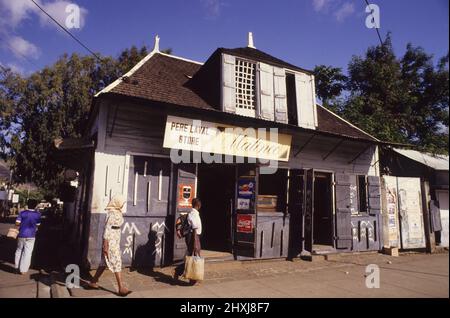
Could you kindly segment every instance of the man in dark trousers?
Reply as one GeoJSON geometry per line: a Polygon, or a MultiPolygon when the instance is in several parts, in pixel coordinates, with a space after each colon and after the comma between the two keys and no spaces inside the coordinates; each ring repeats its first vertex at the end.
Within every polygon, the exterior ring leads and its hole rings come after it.
{"type": "MultiPolygon", "coordinates": [[[[187,220],[191,230],[189,232],[185,237],[185,240],[187,248],[187,255],[195,255],[200,256],[201,249],[200,240],[200,236],[202,232],[202,225],[199,212],[201,208],[201,200],[195,197],[192,201],[192,208],[187,217],[187,220]]],[[[178,279],[183,273],[185,264],[183,263],[176,267],[174,274],[174,279],[178,279]]],[[[192,285],[196,283],[195,281],[191,281],[192,285]]]]}
{"type": "Polygon", "coordinates": [[[19,227],[19,231],[17,243],[17,247],[15,255],[15,269],[23,275],[28,272],[30,266],[32,254],[34,248],[35,240],[37,229],[40,224],[41,220],[41,214],[35,209],[37,205],[37,200],[30,199],[27,203],[28,209],[20,212],[16,220],[16,226],[19,227]]]}

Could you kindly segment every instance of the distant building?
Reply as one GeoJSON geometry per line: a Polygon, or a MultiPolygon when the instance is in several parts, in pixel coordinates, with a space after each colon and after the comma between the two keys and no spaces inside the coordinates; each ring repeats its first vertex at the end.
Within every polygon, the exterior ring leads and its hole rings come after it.
{"type": "Polygon", "coordinates": [[[449,248],[449,156],[434,155],[413,150],[390,147],[382,147],[380,153],[380,159],[383,178],[382,182],[383,204],[383,217],[384,247],[397,247],[403,249],[425,249],[429,252],[433,252],[437,246],[449,248]]]}

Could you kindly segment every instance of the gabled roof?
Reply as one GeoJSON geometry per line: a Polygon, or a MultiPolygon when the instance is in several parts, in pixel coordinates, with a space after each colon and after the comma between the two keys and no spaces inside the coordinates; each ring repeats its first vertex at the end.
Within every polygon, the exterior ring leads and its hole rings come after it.
{"type": "Polygon", "coordinates": [[[186,105],[199,108],[204,108],[208,109],[212,107],[208,104],[196,93],[189,87],[188,83],[192,76],[201,68],[200,64],[177,58],[161,53],[155,53],[144,63],[130,75],[126,77],[108,91],[114,93],[132,97],[141,98],[159,102],[174,104],[184,106],[186,105]]]}
{"type": "Polygon", "coordinates": [[[226,48],[219,48],[218,51],[224,53],[236,56],[266,63],[271,65],[289,69],[296,71],[304,72],[309,74],[313,74],[313,72],[309,70],[304,69],[294,65],[272,56],[264,52],[254,48],[248,47],[243,47],[239,48],[230,49],[226,48]]]}
{"type": "MultiPolygon", "coordinates": [[[[126,74],[95,95],[97,99],[103,95],[127,97],[143,100],[213,111],[220,112],[220,107],[207,97],[211,92],[191,79],[201,70],[203,64],[182,58],[158,52],[152,52],[126,74]]],[[[365,141],[378,142],[378,140],[330,111],[318,105],[317,109],[318,119],[318,126],[316,130],[310,132],[321,132],[365,141]]],[[[296,68],[259,50],[242,48],[243,49],[218,49],[213,55],[220,52],[236,54],[245,53],[248,58],[257,59],[261,58],[268,63],[296,70],[296,68]]],[[[299,127],[285,124],[286,127],[299,129],[299,127]]],[[[219,81],[216,86],[221,86],[219,81]]]]}

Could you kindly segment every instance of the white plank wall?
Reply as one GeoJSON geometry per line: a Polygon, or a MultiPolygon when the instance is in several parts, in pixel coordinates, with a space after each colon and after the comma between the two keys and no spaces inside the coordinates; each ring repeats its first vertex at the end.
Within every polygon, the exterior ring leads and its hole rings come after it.
{"type": "Polygon", "coordinates": [[[126,171],[125,162],[126,164],[126,155],[120,155],[108,154],[100,152],[95,152],[95,158],[92,199],[91,204],[91,213],[104,213],[104,210],[110,199],[113,195],[118,194],[126,195],[125,183],[126,171]]]}

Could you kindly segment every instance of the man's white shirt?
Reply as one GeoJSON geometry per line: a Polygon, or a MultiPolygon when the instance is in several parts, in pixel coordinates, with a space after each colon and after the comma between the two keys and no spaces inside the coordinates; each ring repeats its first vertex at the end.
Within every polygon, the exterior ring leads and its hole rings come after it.
{"type": "Polygon", "coordinates": [[[188,223],[191,225],[192,229],[195,229],[198,235],[201,235],[202,231],[202,225],[199,212],[196,209],[192,208],[190,213],[188,215],[188,223]]]}

